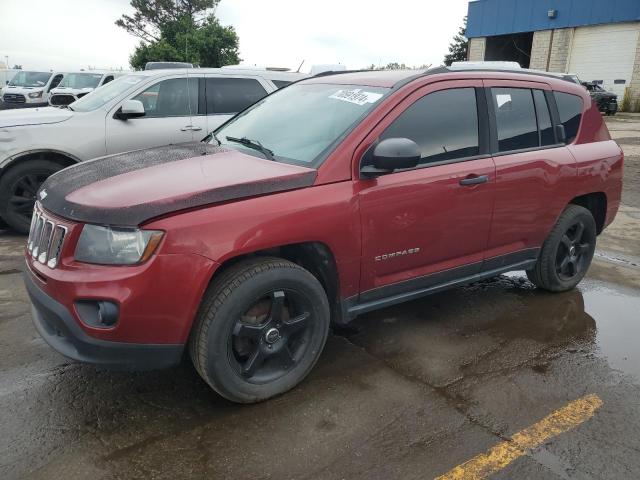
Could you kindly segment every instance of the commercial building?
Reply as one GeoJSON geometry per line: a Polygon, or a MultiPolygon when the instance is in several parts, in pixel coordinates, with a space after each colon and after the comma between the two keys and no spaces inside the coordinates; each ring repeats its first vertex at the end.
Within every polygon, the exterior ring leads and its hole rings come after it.
{"type": "Polygon", "coordinates": [[[470,40],[468,58],[473,61],[486,60],[518,61],[522,67],[542,70],[577,74],[581,80],[601,83],[604,88],[618,94],[621,103],[626,92],[628,105],[636,111],[640,106],[640,0],[475,0],[469,2],[468,13],[467,36],[470,40]]]}

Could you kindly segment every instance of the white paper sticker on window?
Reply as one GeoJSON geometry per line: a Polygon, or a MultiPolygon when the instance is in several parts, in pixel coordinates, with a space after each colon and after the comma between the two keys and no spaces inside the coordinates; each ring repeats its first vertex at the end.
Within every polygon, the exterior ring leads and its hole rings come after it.
{"type": "Polygon", "coordinates": [[[511,102],[511,95],[509,94],[497,94],[496,97],[497,106],[498,108],[502,107],[505,103],[511,102]]]}
{"type": "Polygon", "coordinates": [[[367,103],[374,103],[380,99],[383,95],[379,93],[370,92],[364,91],[361,89],[355,89],[351,90],[340,90],[329,96],[329,98],[335,99],[347,102],[356,104],[361,106],[367,103]]]}

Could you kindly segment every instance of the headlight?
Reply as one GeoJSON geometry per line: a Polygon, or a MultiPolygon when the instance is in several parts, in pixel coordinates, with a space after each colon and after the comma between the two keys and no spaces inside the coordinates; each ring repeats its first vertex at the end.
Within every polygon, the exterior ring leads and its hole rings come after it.
{"type": "Polygon", "coordinates": [[[83,227],[75,252],[75,259],[81,262],[114,265],[131,265],[144,262],[154,253],[164,233],[160,231],[97,226],[88,224],[83,227]]]}
{"type": "Polygon", "coordinates": [[[28,93],[28,97],[33,99],[37,98],[41,98],[43,93],[43,91],[37,91],[39,92],[34,92],[28,93]]]}

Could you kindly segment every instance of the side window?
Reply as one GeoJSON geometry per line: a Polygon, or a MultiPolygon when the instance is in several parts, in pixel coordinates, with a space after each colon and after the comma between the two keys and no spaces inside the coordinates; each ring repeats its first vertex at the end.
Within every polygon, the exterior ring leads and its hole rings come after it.
{"type": "Polygon", "coordinates": [[[104,85],[112,81],[115,78],[111,75],[110,75],[106,77],[103,82],[102,85],[104,85]]]}
{"type": "Polygon", "coordinates": [[[236,113],[243,110],[253,104],[267,95],[267,93],[260,83],[256,79],[242,78],[206,78],[206,92],[207,114],[227,114],[236,113]]]}
{"type": "Polygon", "coordinates": [[[492,99],[495,112],[498,138],[498,150],[502,152],[537,147],[539,146],[538,131],[533,99],[531,90],[515,88],[491,88],[492,99]]]}
{"type": "Polygon", "coordinates": [[[198,87],[198,82],[184,78],[175,78],[161,81],[150,87],[133,98],[142,102],[145,109],[145,117],[155,118],[162,117],[188,116],[197,112],[198,87]]]}
{"type": "Polygon", "coordinates": [[[278,80],[272,80],[272,81],[277,88],[280,89],[290,84],[291,83],[290,81],[278,80]]]}
{"type": "Polygon", "coordinates": [[[567,144],[573,142],[577,134],[580,124],[583,106],[582,98],[575,95],[559,92],[554,92],[559,115],[560,121],[564,127],[567,144]]]}
{"type": "Polygon", "coordinates": [[[409,138],[418,144],[422,152],[421,164],[474,156],[479,154],[478,123],[475,88],[460,88],[433,92],[418,100],[404,111],[381,135],[381,139],[399,137],[409,138]]]}
{"type": "Polygon", "coordinates": [[[549,111],[549,108],[543,91],[539,90],[533,90],[534,99],[540,135],[540,145],[545,146],[552,145],[556,143],[549,111]]]}

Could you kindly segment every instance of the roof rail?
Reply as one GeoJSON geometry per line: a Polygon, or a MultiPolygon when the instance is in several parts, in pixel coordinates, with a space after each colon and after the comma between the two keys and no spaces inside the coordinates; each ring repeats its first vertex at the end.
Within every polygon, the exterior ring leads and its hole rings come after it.
{"type": "Polygon", "coordinates": [[[339,70],[337,71],[333,70],[323,71],[316,74],[311,77],[312,78],[327,76],[332,75],[343,74],[352,73],[367,72],[371,72],[375,70],[367,69],[355,69],[353,70],[339,70]]]}

